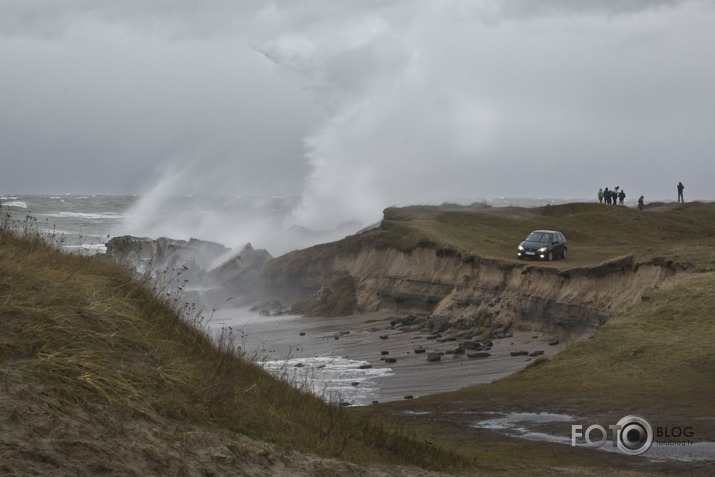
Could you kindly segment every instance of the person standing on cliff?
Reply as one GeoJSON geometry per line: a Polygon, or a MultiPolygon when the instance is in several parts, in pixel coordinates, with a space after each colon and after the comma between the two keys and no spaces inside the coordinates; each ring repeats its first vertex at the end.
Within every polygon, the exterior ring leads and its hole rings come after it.
{"type": "Polygon", "coordinates": [[[610,204],[610,192],[608,188],[606,187],[604,190],[604,196],[605,202],[607,205],[610,204]]]}
{"type": "Polygon", "coordinates": [[[682,202],[683,204],[684,202],[683,194],[684,186],[682,183],[683,182],[679,182],[677,186],[678,196],[678,203],[682,202]]]}
{"type": "Polygon", "coordinates": [[[599,203],[603,203],[604,193],[603,189],[601,188],[599,188],[597,195],[599,202],[599,203]]]}
{"type": "Polygon", "coordinates": [[[638,208],[641,212],[643,210],[644,204],[644,197],[645,196],[641,195],[638,200],[638,208]]]}

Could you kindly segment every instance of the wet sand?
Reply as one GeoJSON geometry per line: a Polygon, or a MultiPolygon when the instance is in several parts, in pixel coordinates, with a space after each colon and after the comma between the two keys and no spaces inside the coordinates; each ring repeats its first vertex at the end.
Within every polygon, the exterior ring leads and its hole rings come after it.
{"type": "Polygon", "coordinates": [[[460,342],[468,340],[472,335],[455,338],[458,332],[454,329],[443,333],[437,338],[427,330],[409,331],[391,328],[390,323],[395,314],[375,313],[329,318],[290,316],[275,316],[267,317],[243,310],[224,310],[212,319],[213,328],[230,327],[241,335],[245,352],[261,361],[282,362],[288,367],[325,366],[326,360],[317,361],[316,358],[340,359],[344,378],[343,388],[344,400],[352,404],[364,405],[374,401],[384,402],[454,390],[474,384],[491,382],[522,369],[537,357],[511,356],[512,351],[542,351],[544,357],[553,357],[565,344],[548,345],[553,335],[529,331],[514,331],[512,336],[501,339],[493,339],[489,357],[470,358],[465,354],[452,354],[460,342]],[[444,352],[439,361],[427,362],[428,352],[444,352]],[[385,358],[395,358],[395,363],[386,363],[385,358]],[[352,386],[354,393],[345,392],[352,386]],[[421,347],[425,352],[415,353],[421,347]]]}

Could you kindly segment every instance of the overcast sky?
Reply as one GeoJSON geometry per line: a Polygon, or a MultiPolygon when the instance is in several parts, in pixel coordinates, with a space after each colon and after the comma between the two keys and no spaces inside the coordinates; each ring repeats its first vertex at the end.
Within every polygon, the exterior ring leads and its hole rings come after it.
{"type": "Polygon", "coordinates": [[[595,197],[598,187],[621,185],[633,200],[643,193],[647,199],[675,199],[677,181],[684,182],[686,199],[715,200],[715,2],[707,0],[423,0],[386,1],[372,0],[194,1],[0,0],[0,194],[29,193],[293,195],[301,198],[300,220],[325,227],[337,217],[367,220],[391,204],[465,202],[493,197],[595,197]]]}

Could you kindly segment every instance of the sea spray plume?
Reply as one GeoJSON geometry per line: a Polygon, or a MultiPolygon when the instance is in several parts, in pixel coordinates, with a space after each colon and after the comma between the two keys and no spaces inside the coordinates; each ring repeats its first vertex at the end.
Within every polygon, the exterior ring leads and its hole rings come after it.
{"type": "MultiPolygon", "coordinates": [[[[260,199],[230,195],[218,195],[210,193],[221,189],[214,177],[200,170],[207,165],[197,160],[184,160],[182,165],[170,165],[151,190],[141,197],[127,213],[124,221],[117,228],[113,235],[125,235],[144,236],[152,238],[165,237],[184,240],[195,238],[221,243],[231,248],[239,248],[250,242],[267,244],[279,249],[281,232],[291,209],[289,199],[276,198],[260,199]]],[[[218,164],[213,164],[218,171],[224,170],[218,164]]]]}
{"type": "MultiPolygon", "coordinates": [[[[711,76],[697,56],[678,53],[704,43],[712,30],[711,9],[700,2],[538,2],[450,2],[419,1],[406,6],[366,3],[348,8],[344,2],[312,9],[280,1],[260,11],[255,19],[268,29],[247,41],[254,56],[247,65],[256,66],[283,87],[304,88],[302,101],[318,103],[323,111],[303,120],[301,129],[274,129],[269,118],[241,124],[242,138],[251,140],[252,148],[232,139],[227,150],[220,145],[232,132],[222,121],[218,132],[199,129],[205,141],[179,149],[192,152],[191,168],[171,194],[300,197],[298,208],[277,229],[269,228],[267,240],[294,224],[314,229],[333,229],[340,220],[356,219],[367,225],[375,221],[386,206],[413,203],[472,202],[482,197],[581,197],[592,188],[591,180],[618,164],[623,174],[644,182],[632,185],[647,195],[649,188],[661,187],[653,177],[669,177],[666,163],[651,166],[649,177],[642,176],[638,158],[660,157],[684,143],[693,150],[677,150],[677,157],[701,157],[703,142],[690,123],[706,124],[711,107],[694,88],[673,92],[673,85],[711,76]],[[261,149],[283,141],[283,130],[300,145],[278,151],[261,149]],[[581,173],[576,180],[563,181],[562,171],[572,171],[576,160],[581,173]],[[656,37],[664,54],[651,55],[656,37]],[[641,76],[649,78],[649,89],[642,88],[641,76]],[[689,35],[672,35],[681,29],[689,35]],[[571,65],[563,75],[563,64],[571,65]]],[[[229,238],[235,243],[250,241],[279,255],[270,245],[244,233],[247,227],[238,224],[229,238]]],[[[211,221],[209,213],[192,229],[215,234],[231,221],[211,221]]],[[[272,116],[276,122],[291,111],[282,104],[272,116]]],[[[258,232],[261,224],[248,223],[258,232]]],[[[224,238],[202,237],[223,242],[224,238]]]]}
{"type": "Polygon", "coordinates": [[[297,199],[277,197],[268,198],[189,196],[147,196],[138,202],[113,234],[153,238],[168,237],[173,239],[188,240],[192,238],[217,242],[237,251],[249,243],[269,250],[272,255],[280,255],[288,251],[322,242],[336,240],[357,231],[362,227],[362,222],[343,220],[331,229],[312,229],[298,225],[294,217],[294,209],[297,199]]]}
{"type": "MultiPolygon", "coordinates": [[[[673,122],[656,136],[638,132],[624,148],[623,129],[608,119],[613,114],[603,97],[617,105],[644,102],[643,90],[632,82],[633,75],[660,69],[663,65],[638,49],[642,34],[665,35],[660,22],[687,22],[693,2],[564,2],[501,2],[476,2],[415,2],[407,15],[391,15],[389,9],[374,8],[332,28],[317,20],[308,27],[290,32],[260,46],[261,52],[286,69],[302,76],[331,117],[306,139],[307,157],[311,166],[296,218],[303,223],[321,227],[341,217],[355,217],[369,223],[385,206],[411,203],[470,202],[476,198],[505,195],[505,191],[516,196],[581,196],[590,183],[558,180],[558,173],[543,177],[544,171],[569,170],[577,157],[582,168],[599,175],[601,164],[643,154],[643,143],[655,149],[647,155],[658,155],[658,145],[682,127],[673,122]],[[576,39],[560,28],[564,19],[581,33],[576,39]],[[595,78],[607,87],[596,90],[591,86],[595,78]],[[561,74],[564,64],[574,65],[568,75],[561,74]],[[593,135],[596,123],[603,134],[593,135]]],[[[643,123],[642,108],[625,112],[633,124],[643,123]]],[[[685,69],[700,68],[690,63],[685,69]]]]}
{"type": "MultiPolygon", "coordinates": [[[[391,205],[453,201],[468,201],[485,190],[476,186],[476,180],[489,172],[489,165],[474,159],[489,146],[493,120],[491,107],[468,82],[454,83],[449,74],[455,67],[447,62],[443,65],[435,58],[436,49],[420,37],[430,28],[425,22],[427,15],[440,23],[450,16],[450,7],[443,11],[422,4],[408,19],[396,19],[381,11],[364,15],[341,29],[308,32],[300,38],[305,47],[298,49],[292,36],[280,38],[263,49],[267,56],[285,68],[302,74],[331,116],[320,129],[306,139],[307,157],[312,167],[296,215],[299,222],[318,227],[325,227],[349,216],[368,224],[379,220],[382,209],[391,205]]],[[[465,38],[455,37],[455,48],[465,38]]]]}
{"type": "Polygon", "coordinates": [[[122,223],[111,234],[117,236],[128,235],[153,238],[166,237],[183,240],[194,238],[216,242],[238,251],[248,243],[267,249],[275,256],[291,250],[341,238],[360,229],[364,223],[346,218],[337,220],[323,229],[314,229],[303,226],[295,217],[295,209],[300,200],[296,197],[272,196],[274,197],[223,195],[206,195],[201,189],[218,183],[202,171],[200,162],[186,161],[182,166],[172,165],[147,194],[141,197],[127,213],[122,223]]]}

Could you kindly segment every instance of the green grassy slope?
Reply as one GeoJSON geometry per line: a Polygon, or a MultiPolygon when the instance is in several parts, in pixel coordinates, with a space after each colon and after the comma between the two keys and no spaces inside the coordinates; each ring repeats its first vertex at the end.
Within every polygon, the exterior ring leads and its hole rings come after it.
{"type": "Polygon", "coordinates": [[[417,401],[422,405],[451,402],[490,408],[548,410],[580,414],[641,413],[670,421],[685,420],[698,421],[703,435],[715,440],[715,425],[712,418],[715,413],[715,350],[712,345],[715,340],[715,300],[711,298],[715,286],[715,272],[679,274],[665,281],[639,304],[610,320],[591,338],[571,345],[552,360],[541,360],[519,373],[491,384],[466,388],[446,395],[428,396],[417,401]]]}
{"type": "MultiPolygon", "coordinates": [[[[515,209],[509,217],[484,218],[484,213],[469,214],[461,212],[441,213],[435,218],[405,218],[412,227],[466,255],[476,252],[476,243],[483,243],[485,255],[510,259],[511,250],[501,250],[506,237],[522,230],[551,227],[563,230],[571,242],[572,252],[568,260],[556,262],[558,267],[593,266],[596,262],[628,253],[642,260],[658,259],[679,263],[679,272],[642,297],[641,303],[610,319],[592,338],[571,345],[552,360],[537,360],[523,371],[493,383],[465,388],[451,393],[424,397],[410,402],[398,402],[381,405],[381,412],[419,411],[428,413],[429,421],[414,418],[413,423],[420,432],[453,446],[471,457],[510,466],[522,463],[524,454],[515,453],[516,446],[530,454],[534,462],[555,465],[565,460],[575,464],[576,460],[569,446],[550,446],[547,452],[538,444],[525,442],[496,445],[467,425],[479,415],[496,411],[558,412],[581,418],[581,423],[614,423],[621,417],[632,414],[645,416],[655,426],[693,426],[696,440],[714,441],[715,437],[715,305],[712,295],[715,288],[715,204],[664,205],[642,213],[626,208],[576,204],[532,210],[515,209]]],[[[662,471],[706,474],[714,469],[688,463],[672,468],[664,464],[662,471]]],[[[652,464],[649,470],[659,470],[658,464],[652,464]]]]}
{"type": "MultiPolygon", "coordinates": [[[[620,468],[666,475],[713,475],[713,462],[649,463],[627,456],[604,456],[592,451],[590,457],[569,446],[508,439],[501,440],[471,427],[470,423],[493,412],[549,412],[572,415],[584,428],[592,424],[610,425],[627,415],[644,416],[655,428],[692,427],[694,441],[715,441],[715,339],[715,301],[711,298],[715,285],[715,272],[679,274],[666,280],[639,304],[610,320],[592,338],[571,345],[552,360],[538,360],[520,372],[496,382],[469,387],[450,393],[423,397],[412,401],[381,404],[379,409],[361,410],[357,412],[381,412],[402,415],[407,411],[415,431],[450,448],[458,449],[465,456],[513,472],[526,462],[551,467],[569,466],[575,474],[577,468],[589,469],[599,473],[608,473],[605,469],[598,470],[599,465],[614,465],[620,468]]],[[[550,432],[568,437],[572,422],[552,424],[550,432]]]]}
{"type": "MultiPolygon", "coordinates": [[[[546,474],[563,465],[597,473],[603,456],[589,456],[567,446],[499,439],[474,430],[468,424],[477,416],[496,411],[557,412],[571,414],[586,423],[615,423],[614,416],[641,414],[659,426],[693,425],[700,440],[715,440],[715,347],[715,301],[710,297],[715,289],[715,203],[692,203],[684,204],[655,204],[642,212],[632,208],[594,204],[570,204],[529,209],[444,206],[418,206],[387,209],[380,227],[332,244],[321,245],[277,258],[274,270],[299,271],[306,262],[328,260],[336,254],[350,255],[365,247],[394,248],[407,252],[419,247],[433,248],[439,254],[457,255],[466,260],[480,257],[516,263],[515,246],[532,229],[551,228],[563,231],[569,240],[569,259],[531,265],[568,269],[592,267],[630,254],[638,262],[674,263],[679,272],[646,295],[640,304],[611,319],[594,337],[572,345],[552,361],[539,360],[522,372],[490,384],[471,387],[447,394],[427,396],[411,401],[387,403],[374,408],[353,410],[361,414],[387,413],[405,416],[417,433],[452,448],[492,469],[516,475],[524,463],[547,466],[546,474]]],[[[690,472],[689,463],[681,466],[645,466],[646,472],[690,472]]],[[[633,471],[640,465],[629,458],[612,464],[633,471]]]]}
{"type": "Polygon", "coordinates": [[[672,260],[686,262],[699,269],[715,269],[715,259],[710,251],[715,237],[715,204],[694,202],[685,204],[656,204],[642,211],[630,207],[580,203],[534,208],[507,208],[440,206],[417,206],[386,209],[380,227],[333,243],[319,245],[279,257],[269,265],[269,275],[279,270],[290,273],[305,268],[306,263],[327,260],[338,254],[350,254],[367,247],[394,248],[407,252],[418,247],[434,248],[438,253],[456,254],[465,259],[477,257],[516,261],[516,245],[533,229],[554,229],[563,231],[569,242],[569,258],[565,261],[556,261],[549,265],[563,269],[590,266],[626,255],[632,255],[639,261],[647,261],[655,257],[667,257],[672,260]]]}

